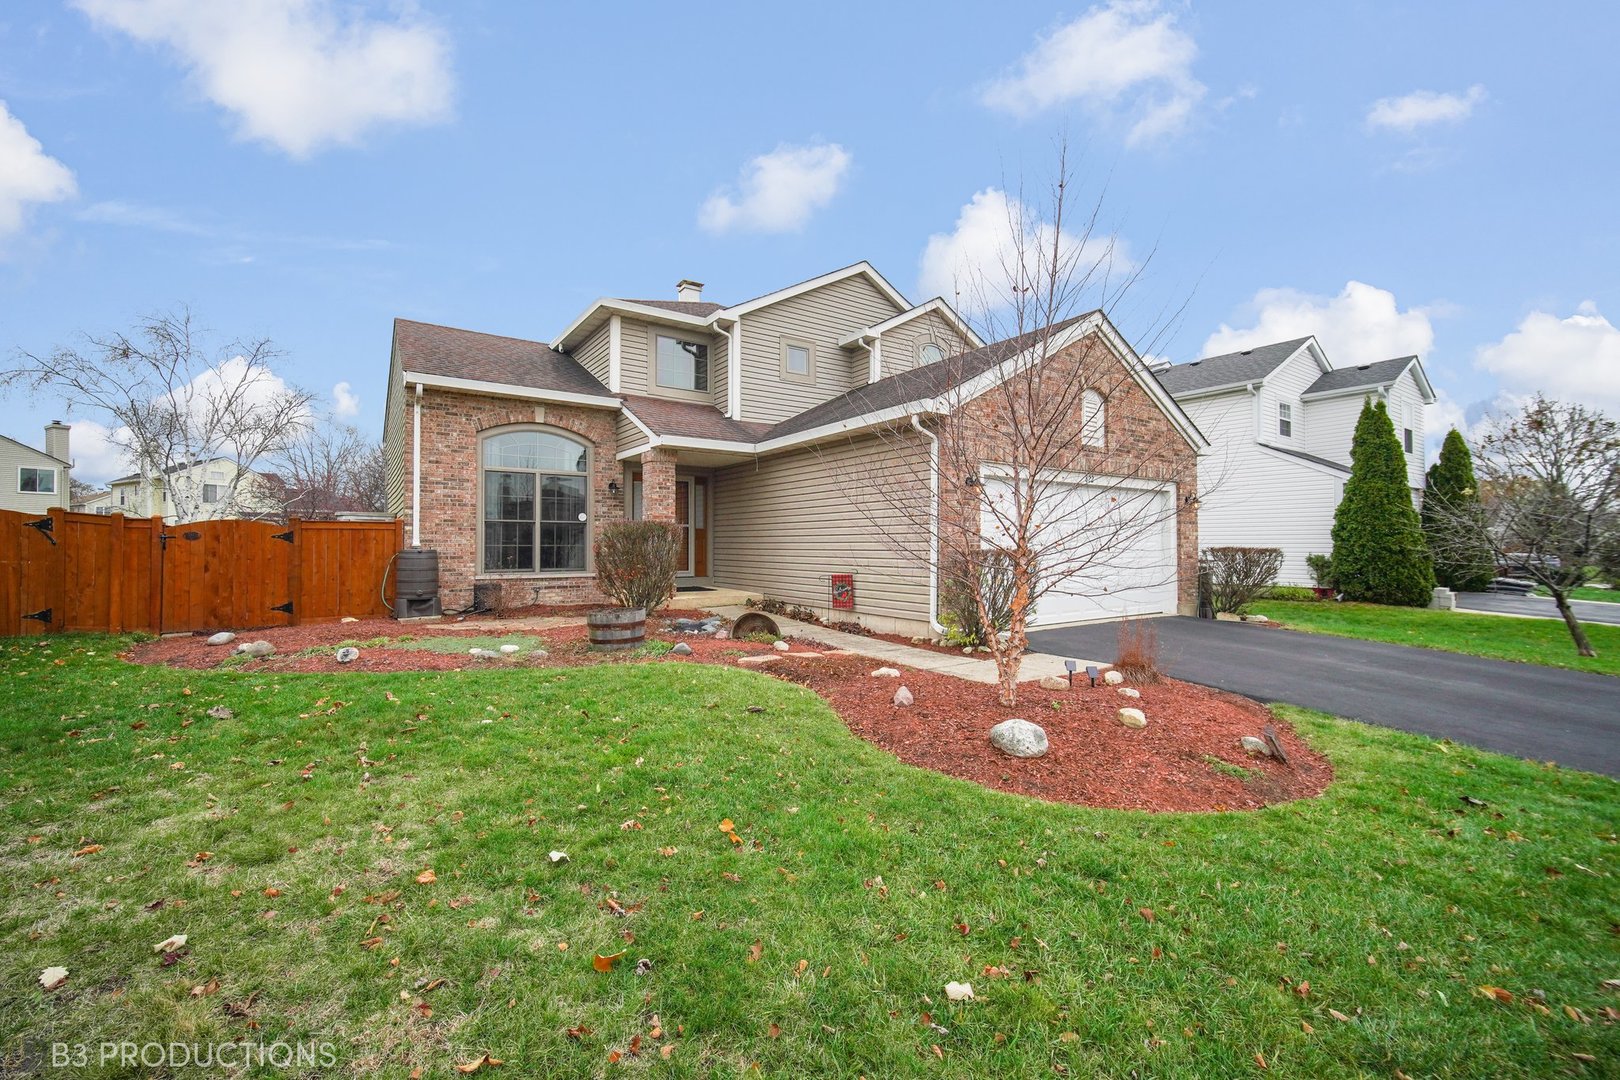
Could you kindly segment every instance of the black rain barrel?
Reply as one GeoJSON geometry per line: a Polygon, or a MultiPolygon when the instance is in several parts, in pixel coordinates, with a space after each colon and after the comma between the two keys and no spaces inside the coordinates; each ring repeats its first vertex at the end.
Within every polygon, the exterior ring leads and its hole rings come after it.
{"type": "Polygon", "coordinates": [[[412,618],[437,616],[441,614],[439,591],[439,568],[437,551],[432,549],[410,548],[399,552],[396,565],[396,618],[412,618]]]}

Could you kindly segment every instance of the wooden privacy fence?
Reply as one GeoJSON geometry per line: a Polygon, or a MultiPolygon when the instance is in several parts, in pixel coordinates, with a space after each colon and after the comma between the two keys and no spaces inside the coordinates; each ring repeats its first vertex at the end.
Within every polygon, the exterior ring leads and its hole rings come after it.
{"type": "Polygon", "coordinates": [[[165,526],[161,519],[75,513],[53,508],[46,516],[0,510],[0,636],[81,630],[166,633],[267,627],[388,616],[383,594],[384,576],[403,541],[399,522],[290,522],[284,525],[244,520],[224,520],[165,526]]]}

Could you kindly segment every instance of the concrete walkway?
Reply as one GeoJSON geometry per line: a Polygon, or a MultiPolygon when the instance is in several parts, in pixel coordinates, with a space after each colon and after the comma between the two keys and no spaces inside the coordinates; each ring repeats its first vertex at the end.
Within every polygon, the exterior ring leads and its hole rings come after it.
{"type": "MultiPolygon", "coordinates": [[[[887,666],[905,667],[951,675],[974,683],[993,684],[998,681],[995,661],[950,654],[818,626],[776,615],[770,615],[784,636],[871,658],[887,666]]],[[[1019,681],[1037,680],[1048,675],[1067,676],[1062,657],[1034,652],[1024,654],[1019,681]]],[[[744,607],[708,607],[715,614],[732,621],[750,610],[744,607]]],[[[1108,666],[1095,661],[1077,660],[1082,673],[1087,665],[1108,666]]]]}

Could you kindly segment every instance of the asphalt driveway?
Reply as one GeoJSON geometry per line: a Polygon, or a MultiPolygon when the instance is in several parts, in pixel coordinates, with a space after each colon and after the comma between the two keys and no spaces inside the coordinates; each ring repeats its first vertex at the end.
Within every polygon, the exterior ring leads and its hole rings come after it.
{"type": "MultiPolygon", "coordinates": [[[[1457,608],[1466,610],[1561,619],[1554,602],[1550,598],[1493,593],[1458,593],[1457,608]]],[[[1579,621],[1620,625],[1620,603],[1571,600],[1571,609],[1579,621]]]]}
{"type": "MultiPolygon", "coordinates": [[[[1265,702],[1288,703],[1370,723],[1457,741],[1534,760],[1551,761],[1620,778],[1620,678],[1424,649],[1264,627],[1254,624],[1176,617],[1153,620],[1158,633],[1161,669],[1174,677],[1223,689],[1265,702]]],[[[1112,658],[1116,650],[1117,624],[1108,623],[1036,632],[1030,637],[1033,650],[1072,657],[1112,658]]]]}

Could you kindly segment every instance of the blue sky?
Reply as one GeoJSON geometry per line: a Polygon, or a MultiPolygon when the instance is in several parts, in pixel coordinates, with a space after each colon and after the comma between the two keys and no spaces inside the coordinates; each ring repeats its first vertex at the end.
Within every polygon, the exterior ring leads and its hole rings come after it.
{"type": "MultiPolygon", "coordinates": [[[[327,0],[11,0],[0,16],[0,350],[38,350],[184,302],[226,336],[270,336],[285,353],[280,373],[329,397],[363,430],[380,431],[391,318],[397,315],[548,341],[595,296],[670,296],[679,277],[707,282],[706,298],[734,301],[865,258],[917,301],[959,261],[984,257],[987,222],[1020,177],[1032,189],[1049,177],[1056,138],[1067,133],[1085,200],[1107,186],[1105,215],[1128,255],[1153,259],[1118,318],[1137,337],[1160,311],[1186,308],[1156,350],[1176,360],[1314,331],[1340,365],[1418,351],[1442,395],[1430,431],[1536,389],[1620,412],[1620,210],[1616,210],[1619,7],[1606,3],[1548,5],[1530,19],[1519,4],[1120,3],[1091,7],[1024,4],[558,5],[474,0],[373,3],[327,0]]],[[[0,430],[36,444],[56,404],[12,399],[0,430]]],[[[82,478],[103,479],[115,465],[86,426],[74,431],[82,478]]]]}

